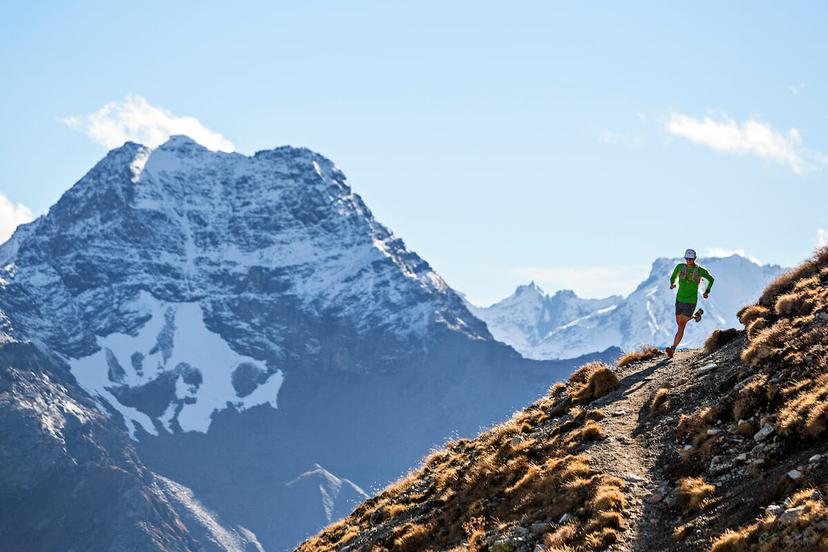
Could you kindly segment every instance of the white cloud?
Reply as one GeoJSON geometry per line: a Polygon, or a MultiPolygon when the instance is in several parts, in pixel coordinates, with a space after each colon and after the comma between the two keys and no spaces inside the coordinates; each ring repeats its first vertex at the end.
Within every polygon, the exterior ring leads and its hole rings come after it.
{"type": "Polygon", "coordinates": [[[828,229],[821,228],[817,230],[817,243],[818,247],[828,246],[828,229]]]}
{"type": "Polygon", "coordinates": [[[728,257],[735,254],[748,259],[757,264],[763,264],[761,260],[754,256],[747,254],[744,249],[733,249],[721,247],[706,247],[705,257],[728,257]]]}
{"type": "Polygon", "coordinates": [[[804,83],[801,83],[797,84],[789,84],[788,86],[788,90],[795,96],[799,96],[800,92],[805,88],[805,84],[804,83]]]}
{"type": "Polygon", "coordinates": [[[671,113],[665,125],[666,130],[672,134],[725,153],[745,155],[752,155],[782,163],[790,167],[798,175],[815,168],[815,163],[824,165],[828,158],[823,154],[803,147],[799,131],[792,128],[786,133],[777,132],[768,125],[753,119],[740,123],[726,117],[719,121],[709,116],[698,119],[679,113],[671,113]]]}
{"type": "Polygon", "coordinates": [[[641,143],[641,138],[637,135],[630,135],[610,130],[605,129],[600,131],[599,136],[603,143],[611,145],[623,145],[629,147],[638,147],[641,143]]]}
{"type": "Polygon", "coordinates": [[[0,243],[4,243],[11,235],[16,228],[21,224],[27,223],[33,220],[33,215],[30,209],[22,204],[13,204],[7,197],[0,193],[0,243]]]}
{"type": "Polygon", "coordinates": [[[550,293],[563,289],[570,289],[576,292],[580,297],[604,297],[615,294],[626,295],[633,291],[638,284],[646,278],[650,267],[646,265],[634,266],[594,266],[572,267],[521,267],[513,270],[523,281],[533,280],[543,289],[550,293]]]}
{"type": "Polygon", "coordinates": [[[132,141],[151,147],[156,147],[166,141],[172,135],[186,135],[211,150],[231,152],[235,150],[234,145],[221,134],[206,127],[195,117],[176,115],[167,110],[151,105],[143,97],[130,95],[122,102],[111,102],[106,104],[97,111],[88,115],[80,116],[75,115],[62,118],[58,120],[68,127],[82,132],[98,143],[108,149],[119,147],[126,141],[132,141]]]}

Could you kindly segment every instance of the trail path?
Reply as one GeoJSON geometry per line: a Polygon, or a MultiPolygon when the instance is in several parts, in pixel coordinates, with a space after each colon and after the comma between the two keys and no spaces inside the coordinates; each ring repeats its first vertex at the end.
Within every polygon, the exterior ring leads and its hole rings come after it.
{"type": "Polygon", "coordinates": [[[605,432],[605,438],[590,449],[591,465],[599,471],[618,477],[625,482],[627,505],[624,515],[627,525],[621,541],[609,549],[621,552],[641,552],[657,550],[657,542],[663,542],[664,531],[670,529],[662,526],[654,510],[667,492],[667,482],[663,477],[657,464],[661,447],[661,436],[668,432],[668,419],[660,420],[650,414],[649,401],[658,388],[675,388],[695,378],[692,370],[699,356],[697,351],[678,351],[672,361],[663,356],[650,361],[638,362],[619,370],[620,388],[591,405],[600,409],[608,416],[600,422],[605,432]]]}

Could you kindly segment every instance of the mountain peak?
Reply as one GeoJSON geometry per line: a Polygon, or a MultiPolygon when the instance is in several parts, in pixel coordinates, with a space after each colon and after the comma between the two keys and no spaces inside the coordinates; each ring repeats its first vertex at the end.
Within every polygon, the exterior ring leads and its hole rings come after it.
{"type": "Polygon", "coordinates": [[[513,295],[516,296],[530,295],[533,296],[537,295],[542,297],[545,296],[545,292],[532,280],[530,283],[517,286],[517,287],[513,295]]]}
{"type": "Polygon", "coordinates": [[[208,149],[203,146],[188,136],[186,135],[180,134],[178,135],[171,135],[167,141],[160,145],[158,149],[171,149],[185,147],[197,147],[203,149],[208,149]]]}
{"type": "Polygon", "coordinates": [[[578,298],[577,294],[573,290],[569,289],[561,289],[556,292],[553,296],[553,298],[569,299],[573,299],[578,298]]]}

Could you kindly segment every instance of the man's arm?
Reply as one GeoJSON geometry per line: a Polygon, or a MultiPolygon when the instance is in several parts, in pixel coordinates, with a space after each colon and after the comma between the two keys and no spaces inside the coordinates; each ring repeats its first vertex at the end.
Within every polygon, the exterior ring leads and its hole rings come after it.
{"type": "Polygon", "coordinates": [[[677,264],[674,269],[670,277],[670,284],[671,290],[674,286],[674,283],[679,273],[681,268],[681,264],[677,264]]]}
{"type": "Polygon", "coordinates": [[[701,277],[705,278],[708,282],[708,284],[704,294],[705,295],[709,294],[712,288],[714,282],[714,278],[706,269],[702,268],[700,272],[701,277]]]}

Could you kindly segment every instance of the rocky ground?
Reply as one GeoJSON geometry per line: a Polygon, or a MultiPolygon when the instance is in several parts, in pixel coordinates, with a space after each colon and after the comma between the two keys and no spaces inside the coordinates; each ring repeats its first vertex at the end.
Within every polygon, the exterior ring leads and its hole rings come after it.
{"type": "MultiPolygon", "coordinates": [[[[807,446],[791,454],[775,434],[773,424],[757,419],[715,424],[704,432],[708,438],[696,445],[679,432],[681,416],[690,416],[701,408],[715,404],[723,392],[741,384],[737,377],[746,367],[738,357],[745,340],[740,337],[710,355],[701,350],[679,351],[672,360],[662,356],[619,369],[620,387],[589,406],[603,410],[607,417],[598,422],[604,430],[604,438],[588,448],[592,467],[600,472],[617,476],[625,482],[624,490],[628,498],[624,515],[626,527],[619,542],[610,546],[609,550],[642,552],[657,550],[695,551],[708,549],[715,538],[730,528],[742,526],[767,513],[792,523],[803,509],[788,508],[785,501],[797,488],[814,486],[817,495],[816,483],[828,481],[828,456],[824,441],[807,446]],[[679,505],[677,482],[689,476],[700,477],[715,488],[697,509],[685,512],[679,505]],[[711,459],[703,465],[684,460],[699,452],[706,448],[711,459]],[[656,409],[651,408],[654,395],[661,389],[668,390],[662,404],[656,409]]],[[[530,548],[518,545],[515,550],[530,548]]]]}

